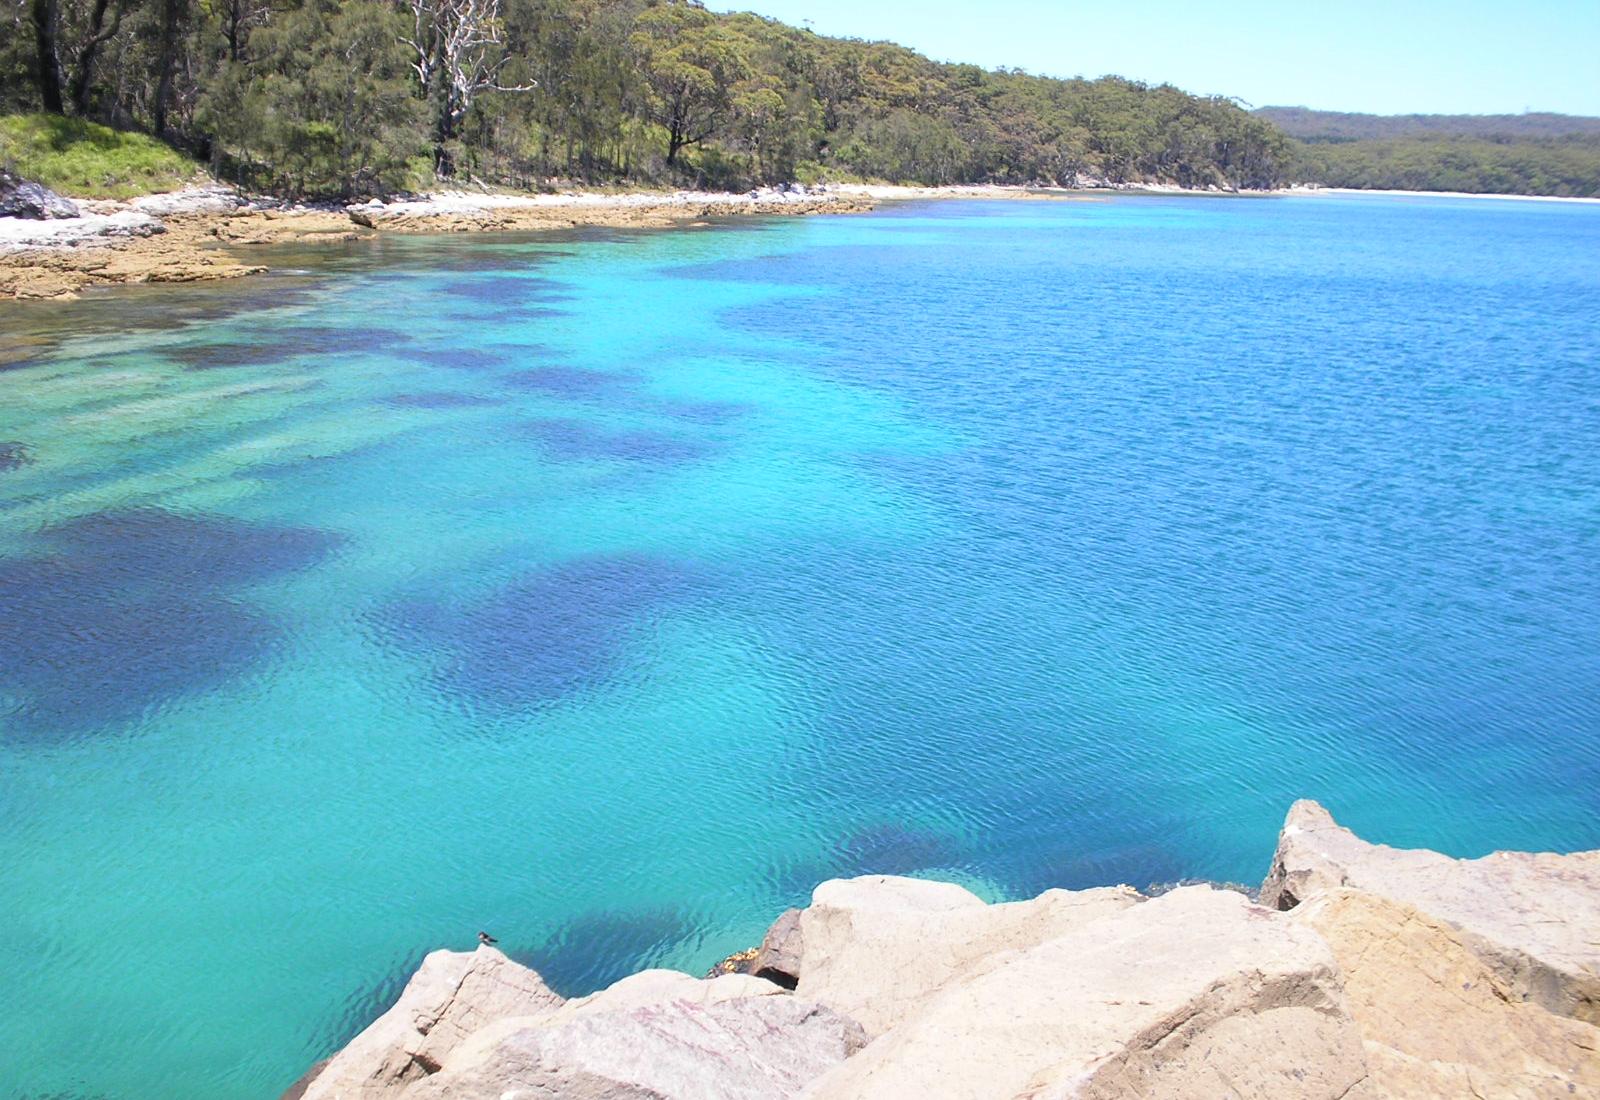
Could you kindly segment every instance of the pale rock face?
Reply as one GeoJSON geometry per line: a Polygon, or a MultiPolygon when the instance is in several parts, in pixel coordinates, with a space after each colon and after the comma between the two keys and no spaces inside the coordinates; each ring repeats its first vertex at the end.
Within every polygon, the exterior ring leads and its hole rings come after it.
{"type": "Polygon", "coordinates": [[[784,994],[693,1000],[675,999],[604,1011],[596,1001],[553,1023],[538,1023],[504,1034],[491,1047],[462,1048],[439,1074],[421,1080],[402,1093],[404,1100],[529,1100],[558,1097],[564,1100],[776,1100],[797,1095],[806,1083],[841,1063],[866,1043],[859,1026],[829,1009],[784,994]]]}
{"type": "Polygon", "coordinates": [[[680,971],[665,969],[652,969],[633,974],[594,994],[568,1002],[553,1019],[558,1020],[577,1012],[614,1011],[674,1001],[684,1001],[706,1005],[750,997],[780,995],[785,990],[769,981],[745,974],[726,974],[708,979],[698,979],[680,971]]]}
{"type": "Polygon", "coordinates": [[[1340,887],[1317,895],[1294,910],[1290,920],[1315,930],[1329,943],[1343,970],[1347,1003],[1364,1037],[1375,1086],[1389,1096],[1477,1096],[1519,1100],[1549,1097],[1600,1096],[1600,1029],[1520,1001],[1450,927],[1406,904],[1340,887]]]}
{"type": "Polygon", "coordinates": [[[625,977],[607,988],[585,997],[572,999],[553,1010],[544,1010],[532,1015],[511,1014],[486,1023],[457,1046],[454,1061],[471,1062],[486,1056],[487,1052],[516,1033],[532,1027],[554,1026],[568,1022],[575,1016],[606,1012],[620,1012],[678,1001],[704,1006],[744,998],[783,994],[784,990],[771,982],[746,975],[728,974],[712,979],[696,979],[682,972],[663,969],[651,969],[625,977]]]}
{"type": "MultiPolygon", "coordinates": [[[[1044,943],[992,957],[987,968],[945,985],[894,1029],[807,1089],[806,1100],[861,1100],[1098,1097],[1182,1098],[1222,1096],[1271,1100],[1368,1096],[1361,1036],[1345,1008],[1337,964],[1322,937],[1231,892],[1191,886],[1088,922],[1044,943]]],[[[805,974],[809,975],[812,942],[808,934],[805,974]]]]}
{"type": "Polygon", "coordinates": [[[395,1005],[340,1051],[305,1088],[303,1100],[370,1100],[397,1095],[398,1087],[434,1072],[461,1041],[490,1022],[509,1016],[534,1017],[555,1011],[564,1003],[535,972],[516,963],[492,947],[482,946],[472,953],[441,951],[429,953],[395,1005]]]}
{"type": "Polygon", "coordinates": [[[129,201],[127,206],[134,211],[159,218],[199,214],[223,214],[232,212],[243,205],[243,200],[234,189],[219,185],[186,188],[172,192],[140,196],[129,201]]]}
{"type": "Polygon", "coordinates": [[[988,905],[961,886],[887,875],[825,882],[814,891],[813,904],[800,915],[797,932],[802,945],[796,995],[828,1005],[858,1021],[874,1038],[897,1025],[939,990],[993,964],[996,954],[1029,948],[1139,903],[1140,895],[1126,886],[1082,891],[1051,890],[1030,901],[988,905]]]}
{"type": "Polygon", "coordinates": [[[1283,827],[1273,865],[1260,893],[1262,904],[1285,910],[1321,892],[1345,885],[1412,906],[1456,928],[1460,939],[1489,965],[1509,992],[1557,1013],[1600,1025],[1600,880],[1600,850],[1570,854],[1496,852],[1476,860],[1456,860],[1433,851],[1396,849],[1370,843],[1337,825],[1329,813],[1314,801],[1295,802],[1283,827]]]}

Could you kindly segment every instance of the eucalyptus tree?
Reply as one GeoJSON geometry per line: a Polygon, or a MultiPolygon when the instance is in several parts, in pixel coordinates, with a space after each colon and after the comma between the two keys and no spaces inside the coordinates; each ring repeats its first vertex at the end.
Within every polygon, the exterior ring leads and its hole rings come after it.
{"type": "Polygon", "coordinates": [[[87,112],[95,61],[102,47],[120,32],[130,0],[28,0],[28,18],[34,46],[34,72],[42,108],[49,113],[65,113],[69,105],[79,115],[87,112]]]}
{"type": "Polygon", "coordinates": [[[523,92],[534,90],[534,83],[505,84],[501,76],[514,57],[505,49],[501,0],[404,0],[410,15],[410,29],[400,39],[411,53],[411,63],[423,95],[434,107],[435,171],[442,176],[453,175],[454,156],[450,147],[478,95],[484,91],[523,92]]]}
{"type": "Polygon", "coordinates": [[[668,0],[647,8],[638,16],[630,41],[644,84],[644,116],[667,130],[666,165],[676,167],[681,151],[724,133],[734,120],[735,89],[752,71],[741,41],[719,17],[686,0],[668,0]]]}

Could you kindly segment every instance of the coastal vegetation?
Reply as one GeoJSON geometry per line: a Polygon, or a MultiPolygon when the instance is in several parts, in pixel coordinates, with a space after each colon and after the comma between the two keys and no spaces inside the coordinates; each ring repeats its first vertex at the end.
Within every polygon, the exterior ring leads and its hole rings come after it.
{"type": "Polygon", "coordinates": [[[0,117],[0,156],[20,175],[58,191],[82,197],[118,199],[175,188],[194,178],[201,168],[192,159],[153,137],[138,132],[120,131],[84,119],[44,113],[0,117]]]}
{"type": "Polygon", "coordinates": [[[1297,180],[1341,187],[1591,197],[1600,196],[1600,119],[1541,113],[1518,115],[1410,115],[1380,116],[1273,107],[1255,112],[1294,138],[1289,176],[1297,180]]]}
{"type": "Polygon", "coordinates": [[[1549,114],[1486,116],[1374,116],[1274,107],[1247,112],[1233,100],[1114,77],[1061,79],[935,61],[895,44],[826,37],[747,13],[718,14],[687,0],[21,0],[0,17],[0,164],[75,194],[113,196],[166,186],[199,166],[245,187],[292,197],[358,198],[419,189],[448,180],[530,189],[561,183],[732,188],[827,179],[918,183],[1166,184],[1232,190],[1305,183],[1350,187],[1600,196],[1600,120],[1549,114]]]}
{"type": "Polygon", "coordinates": [[[11,6],[0,52],[0,110],[67,116],[152,135],[206,163],[222,178],[289,195],[347,197],[380,194],[451,177],[528,188],[553,178],[588,183],[687,184],[723,188],[831,177],[939,184],[973,182],[1161,181],[1197,187],[1262,188],[1285,182],[1289,144],[1276,127],[1225,99],[1115,78],[1061,80],[938,62],[892,44],[830,38],[748,14],[717,15],[688,0],[179,0],[29,0],[11,6]]]}

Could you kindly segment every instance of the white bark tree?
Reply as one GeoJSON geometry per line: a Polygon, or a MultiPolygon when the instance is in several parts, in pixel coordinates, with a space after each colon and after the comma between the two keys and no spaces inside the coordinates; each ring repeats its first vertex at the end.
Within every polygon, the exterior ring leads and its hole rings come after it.
{"type": "Polygon", "coordinates": [[[501,0],[406,0],[413,17],[413,32],[402,41],[414,54],[413,66],[424,94],[435,106],[435,160],[437,173],[448,176],[453,170],[448,147],[477,96],[484,91],[523,92],[534,90],[535,82],[507,86],[500,77],[512,56],[505,50],[501,0]]]}

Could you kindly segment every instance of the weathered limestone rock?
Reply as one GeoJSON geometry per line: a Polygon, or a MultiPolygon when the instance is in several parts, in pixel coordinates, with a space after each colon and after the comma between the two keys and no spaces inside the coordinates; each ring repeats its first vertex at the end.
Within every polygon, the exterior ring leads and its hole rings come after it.
{"type": "Polygon", "coordinates": [[[1293,911],[1290,920],[1316,930],[1329,944],[1343,971],[1346,999],[1365,1040],[1374,1085],[1381,1094],[1395,1097],[1474,1096],[1511,1100],[1600,1095],[1600,1029],[1520,1001],[1450,927],[1408,905],[1345,888],[1319,893],[1293,911]]]}
{"type": "Polygon", "coordinates": [[[509,1016],[532,1017],[555,1011],[564,1003],[535,972],[512,961],[496,949],[482,945],[472,953],[438,951],[427,956],[396,1004],[339,1052],[303,1090],[304,1100],[366,1100],[397,1095],[398,1087],[437,1070],[447,1055],[465,1038],[494,1021],[509,1016]]]}
{"type": "MultiPolygon", "coordinates": [[[[1137,1097],[1146,1100],[1223,1096],[1270,1100],[1368,1096],[1361,1036],[1345,1007],[1337,964],[1321,936],[1232,892],[1192,886],[1116,912],[1033,947],[992,957],[988,968],[944,987],[894,1029],[812,1085],[807,1100],[898,1100],[902,1098],[1137,1097]]],[[[803,986],[809,978],[813,942],[808,930],[803,986]]]]}
{"type": "Polygon", "coordinates": [[[751,973],[791,990],[798,985],[803,945],[800,923],[802,910],[791,908],[782,913],[767,932],[754,958],[751,973]]]}
{"type": "Polygon", "coordinates": [[[76,205],[41,184],[21,178],[0,168],[0,217],[8,217],[40,220],[79,217],[80,211],[76,205]]]}
{"type": "MultiPolygon", "coordinates": [[[[566,1100],[775,1100],[798,1095],[805,1085],[858,1051],[866,1041],[858,1025],[829,1009],[779,992],[773,995],[677,999],[619,1009],[602,1009],[598,1000],[553,1024],[533,1023],[498,1038],[493,1045],[474,1044],[453,1054],[442,1072],[416,1083],[403,1094],[406,1100],[498,1100],[558,1096],[566,1100]]],[[[731,975],[700,984],[714,985],[749,976],[731,975]]]]}
{"type": "Polygon", "coordinates": [[[1506,989],[1519,999],[1530,1000],[1558,1014],[1600,1025],[1600,900],[1600,850],[1571,854],[1496,852],[1476,860],[1457,860],[1426,849],[1406,850],[1368,843],[1336,824],[1330,814],[1314,801],[1295,802],[1281,833],[1272,868],[1261,889],[1262,904],[1286,910],[1320,892],[1344,885],[1408,904],[1457,928],[1460,938],[1492,968],[1506,989]]]}
{"type": "Polygon", "coordinates": [[[796,995],[823,1003],[857,1020],[874,1038],[898,1024],[940,989],[990,965],[997,954],[1032,947],[1137,904],[1141,897],[1127,886],[1081,891],[1050,890],[1031,901],[988,905],[960,885],[885,875],[825,882],[814,891],[813,904],[801,914],[797,930],[803,945],[796,995]]]}

